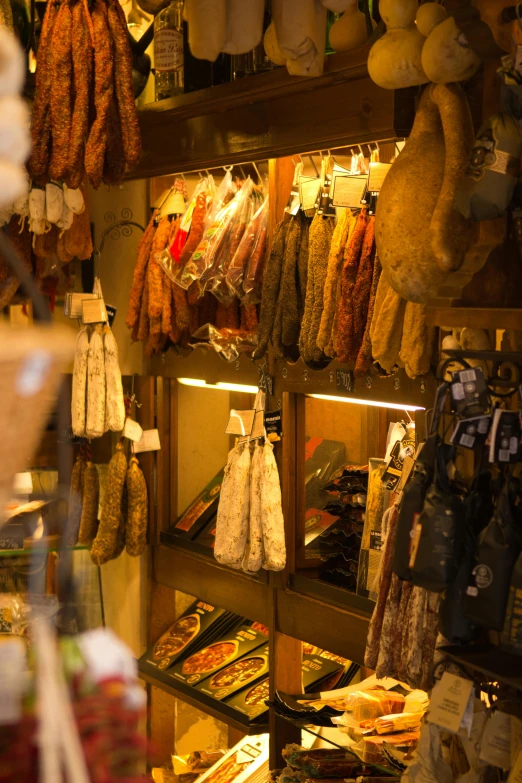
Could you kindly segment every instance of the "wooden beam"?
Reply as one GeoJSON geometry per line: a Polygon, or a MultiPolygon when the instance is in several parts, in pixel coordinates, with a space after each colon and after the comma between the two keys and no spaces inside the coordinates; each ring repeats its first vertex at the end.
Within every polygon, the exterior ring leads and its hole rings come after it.
{"type": "Polygon", "coordinates": [[[447,306],[433,307],[428,306],[426,310],[426,323],[433,326],[462,327],[486,329],[495,329],[522,330],[522,309],[508,308],[451,307],[447,306]]]}

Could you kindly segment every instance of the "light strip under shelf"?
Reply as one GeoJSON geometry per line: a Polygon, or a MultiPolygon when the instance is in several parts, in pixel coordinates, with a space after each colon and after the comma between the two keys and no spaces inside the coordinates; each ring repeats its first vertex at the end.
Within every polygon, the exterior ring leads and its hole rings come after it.
{"type": "Polygon", "coordinates": [[[253,394],[257,394],[258,390],[258,387],[253,385],[237,384],[228,382],[218,382],[215,384],[208,384],[204,379],[181,378],[177,378],[178,382],[183,385],[201,388],[223,390],[237,392],[241,392],[253,394]]]}
{"type": "Polygon", "coordinates": [[[338,402],[350,403],[370,406],[375,407],[388,408],[398,410],[412,411],[425,410],[425,408],[420,406],[414,406],[405,404],[379,401],[361,399],[357,398],[317,394],[308,394],[307,396],[312,398],[338,402]]]}

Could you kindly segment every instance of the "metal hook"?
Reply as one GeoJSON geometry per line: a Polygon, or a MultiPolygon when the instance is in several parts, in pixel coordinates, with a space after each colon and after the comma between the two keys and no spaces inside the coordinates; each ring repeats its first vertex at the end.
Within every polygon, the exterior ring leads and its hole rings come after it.
{"type": "Polygon", "coordinates": [[[252,165],[256,173],[260,185],[263,186],[263,181],[259,170],[256,163],[252,161],[252,165]]]}
{"type": "Polygon", "coordinates": [[[360,144],[357,145],[357,146],[359,150],[359,152],[364,158],[364,154],[362,148],[360,144]]]}
{"type": "Polygon", "coordinates": [[[241,165],[238,167],[243,178],[244,181],[245,179],[246,181],[247,177],[244,170],[242,166],[241,165]]]}
{"type": "Polygon", "coordinates": [[[319,173],[312,155],[311,154],[307,156],[309,159],[314,169],[317,178],[318,176],[319,178],[319,173]]]}

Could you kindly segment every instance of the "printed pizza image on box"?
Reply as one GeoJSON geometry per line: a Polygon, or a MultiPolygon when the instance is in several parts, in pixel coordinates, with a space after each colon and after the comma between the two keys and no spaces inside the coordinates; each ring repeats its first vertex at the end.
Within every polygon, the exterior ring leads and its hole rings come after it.
{"type": "Polygon", "coordinates": [[[259,680],[268,673],[269,661],[269,650],[268,646],[261,648],[242,657],[204,680],[196,686],[197,690],[212,696],[218,700],[222,700],[249,684],[259,680]]]}
{"type": "Polygon", "coordinates": [[[248,653],[266,644],[267,638],[265,634],[247,624],[243,624],[234,632],[228,631],[217,641],[193,653],[175,665],[169,675],[188,684],[193,685],[208,677],[224,667],[231,664],[248,653]]]}

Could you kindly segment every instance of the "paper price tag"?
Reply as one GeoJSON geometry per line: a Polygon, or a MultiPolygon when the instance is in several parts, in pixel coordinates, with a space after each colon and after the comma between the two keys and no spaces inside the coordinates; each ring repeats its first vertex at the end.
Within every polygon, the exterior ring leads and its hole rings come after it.
{"type": "Polygon", "coordinates": [[[135,442],[139,442],[143,434],[143,430],[139,424],[135,421],[129,418],[128,417],[125,421],[123,432],[123,436],[135,442]]]}
{"type": "Polygon", "coordinates": [[[364,175],[337,175],[333,181],[332,202],[334,207],[360,208],[367,184],[367,177],[364,175]]]}
{"type": "Polygon", "coordinates": [[[102,299],[98,298],[96,299],[86,299],[82,301],[82,319],[84,324],[108,322],[108,318],[103,298],[102,299]]]}
{"type": "Polygon", "coordinates": [[[157,429],[153,429],[149,430],[144,430],[140,439],[134,446],[134,452],[137,453],[153,451],[161,449],[161,446],[159,437],[159,433],[157,429]]]}
{"type": "Polygon", "coordinates": [[[383,183],[392,165],[391,163],[372,162],[370,165],[368,177],[368,190],[375,193],[380,192],[383,183]]]}
{"type": "Polygon", "coordinates": [[[312,178],[304,176],[299,176],[299,188],[301,208],[304,211],[315,209],[316,202],[318,198],[319,190],[321,182],[320,178],[312,178]]]}
{"type": "Polygon", "coordinates": [[[482,738],[479,756],[480,760],[487,763],[505,770],[509,769],[511,765],[511,715],[497,710],[489,719],[486,724],[482,738]]]}
{"type": "Polygon", "coordinates": [[[441,679],[433,689],[428,718],[428,722],[436,724],[453,733],[457,733],[459,729],[470,698],[473,698],[473,682],[444,671],[441,679]]]}
{"type": "Polygon", "coordinates": [[[225,430],[226,434],[236,435],[244,437],[251,434],[254,422],[255,412],[254,410],[244,410],[242,411],[231,409],[229,421],[225,430]]]}

